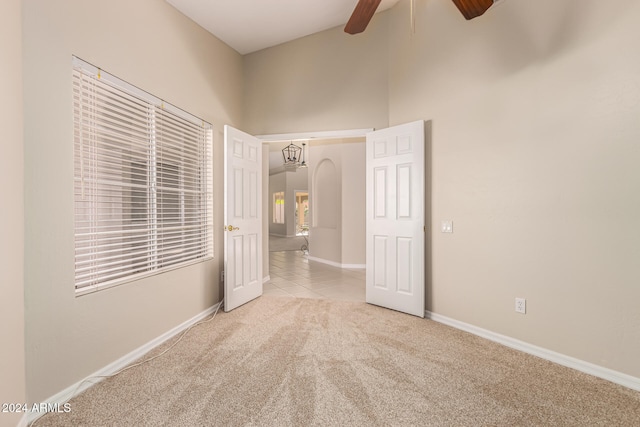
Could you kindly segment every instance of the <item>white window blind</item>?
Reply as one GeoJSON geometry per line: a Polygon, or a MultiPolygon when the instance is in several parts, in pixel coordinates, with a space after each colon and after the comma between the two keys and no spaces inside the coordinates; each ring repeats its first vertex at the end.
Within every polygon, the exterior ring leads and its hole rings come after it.
{"type": "Polygon", "coordinates": [[[211,125],[149,94],[74,57],[73,68],[75,249],[75,285],[77,293],[84,293],[213,258],[212,137],[211,125]]]}

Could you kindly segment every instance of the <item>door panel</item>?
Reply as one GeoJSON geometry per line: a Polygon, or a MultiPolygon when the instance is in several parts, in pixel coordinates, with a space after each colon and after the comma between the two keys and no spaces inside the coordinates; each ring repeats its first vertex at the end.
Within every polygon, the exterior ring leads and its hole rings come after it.
{"type": "Polygon", "coordinates": [[[425,292],[425,246],[424,227],[425,223],[424,122],[420,121],[367,133],[367,243],[366,302],[419,316],[424,318],[425,292]]]}
{"type": "Polygon", "coordinates": [[[254,137],[231,127],[225,126],[225,263],[224,310],[229,311],[257,297],[262,295],[262,222],[261,208],[262,204],[261,182],[262,176],[261,141],[254,137]]]}

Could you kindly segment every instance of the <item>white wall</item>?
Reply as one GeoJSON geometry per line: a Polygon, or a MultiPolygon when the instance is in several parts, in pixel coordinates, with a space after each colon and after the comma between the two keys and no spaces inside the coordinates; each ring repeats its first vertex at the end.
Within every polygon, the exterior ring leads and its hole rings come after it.
{"type": "Polygon", "coordinates": [[[208,308],[220,300],[219,272],[223,259],[222,232],[214,233],[215,259],[78,298],[74,294],[73,207],[73,165],[71,87],[71,55],[76,55],[214,124],[214,230],[222,230],[223,147],[221,141],[222,126],[227,123],[241,128],[242,92],[242,59],[238,54],[178,12],[166,2],[157,0],[114,0],[107,3],[82,0],[30,0],[24,2],[25,163],[26,249],[25,291],[26,299],[26,352],[28,398],[30,402],[40,402],[208,308]]]}
{"type": "MultiPolygon", "coordinates": [[[[0,213],[0,330],[2,332],[2,346],[0,346],[0,403],[22,403],[26,402],[24,319],[24,239],[23,180],[24,170],[23,147],[22,46],[22,2],[18,0],[6,0],[0,3],[0,26],[2,33],[0,40],[0,93],[3,101],[0,105],[0,192],[2,196],[2,206],[0,213]]],[[[23,413],[0,413],[0,425],[13,426],[17,425],[23,413]]]]}
{"type": "Polygon", "coordinates": [[[256,95],[245,99],[248,127],[260,133],[290,132],[392,125],[420,119],[431,120],[428,185],[431,196],[431,228],[437,230],[441,220],[454,221],[454,234],[433,233],[427,307],[433,312],[640,378],[640,286],[640,225],[640,149],[640,49],[636,46],[640,35],[640,3],[636,0],[564,0],[507,0],[477,19],[466,21],[450,1],[416,1],[415,34],[411,34],[409,0],[403,0],[372,23],[361,39],[342,38],[338,28],[245,57],[246,88],[256,95]],[[345,86],[334,78],[352,71],[354,75],[380,79],[378,84],[370,84],[362,97],[344,96],[345,86]],[[527,315],[514,313],[514,297],[527,298],[527,315]],[[361,58],[352,47],[357,42],[366,68],[353,67],[361,58]],[[378,117],[388,110],[388,120],[378,117]]]}

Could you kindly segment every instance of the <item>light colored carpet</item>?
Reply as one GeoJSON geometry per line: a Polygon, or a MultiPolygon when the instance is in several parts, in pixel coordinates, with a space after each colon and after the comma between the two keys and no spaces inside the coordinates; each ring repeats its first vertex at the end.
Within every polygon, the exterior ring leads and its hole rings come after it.
{"type": "MultiPolygon", "coordinates": [[[[377,425],[466,426],[636,426],[640,424],[640,393],[537,358],[437,323],[362,303],[282,297],[262,297],[229,313],[219,313],[213,321],[192,329],[176,347],[160,358],[100,383],[72,400],[69,414],[49,414],[39,420],[36,426],[278,426],[377,425]]],[[[163,351],[161,346],[148,356],[163,351]]]]}
{"type": "Polygon", "coordinates": [[[290,237],[284,237],[269,235],[269,252],[288,251],[300,251],[303,244],[307,244],[304,237],[300,236],[290,237]]]}

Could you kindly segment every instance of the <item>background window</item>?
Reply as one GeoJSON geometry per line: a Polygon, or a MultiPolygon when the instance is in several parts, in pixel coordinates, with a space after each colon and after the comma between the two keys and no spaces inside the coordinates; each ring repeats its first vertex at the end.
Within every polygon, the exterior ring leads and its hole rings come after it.
{"type": "Polygon", "coordinates": [[[273,194],[273,223],[284,224],[284,192],[277,192],[273,194]]]}

